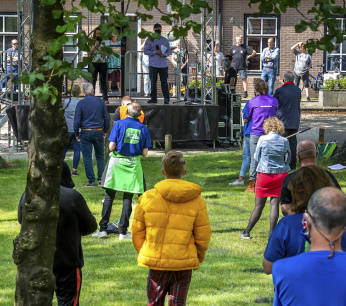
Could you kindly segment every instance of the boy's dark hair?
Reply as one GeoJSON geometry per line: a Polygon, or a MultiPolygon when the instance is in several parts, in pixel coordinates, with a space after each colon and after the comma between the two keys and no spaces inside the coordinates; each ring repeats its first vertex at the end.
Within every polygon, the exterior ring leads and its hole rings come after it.
{"type": "Polygon", "coordinates": [[[154,29],[160,27],[162,28],[161,24],[157,23],[154,25],[154,29]]]}
{"type": "Polygon", "coordinates": [[[229,58],[227,59],[231,61],[231,57],[232,59],[231,55],[225,55],[225,58],[229,58]]]}
{"type": "Polygon", "coordinates": [[[162,164],[167,176],[174,177],[179,177],[182,175],[185,168],[186,162],[183,156],[180,152],[175,151],[171,151],[164,155],[164,156],[162,160],[162,164]]]}

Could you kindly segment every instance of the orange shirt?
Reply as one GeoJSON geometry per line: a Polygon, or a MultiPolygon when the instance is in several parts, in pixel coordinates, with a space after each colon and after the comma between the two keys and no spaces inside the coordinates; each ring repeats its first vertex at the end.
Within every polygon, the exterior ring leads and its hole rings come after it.
{"type": "MultiPolygon", "coordinates": [[[[120,113],[120,120],[124,120],[128,115],[127,114],[127,110],[129,105],[125,105],[127,106],[121,106],[119,107],[120,113]]],[[[144,121],[144,113],[141,109],[141,114],[138,118],[141,123],[145,122],[144,121]]]]}

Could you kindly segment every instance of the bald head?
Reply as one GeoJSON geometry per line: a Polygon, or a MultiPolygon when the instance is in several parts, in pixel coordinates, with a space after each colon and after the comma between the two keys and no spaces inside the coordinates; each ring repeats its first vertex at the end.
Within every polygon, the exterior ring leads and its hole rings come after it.
{"type": "Polygon", "coordinates": [[[316,161],[317,153],[315,144],[310,140],[303,140],[299,142],[297,148],[297,152],[298,158],[300,163],[309,162],[315,164],[316,164],[316,161]]]}
{"type": "Polygon", "coordinates": [[[340,232],[344,228],[346,224],[346,197],[345,193],[338,189],[334,187],[326,187],[316,191],[311,197],[308,203],[307,211],[313,216],[318,227],[322,230],[324,234],[328,235],[332,235],[336,232],[340,232]]]}

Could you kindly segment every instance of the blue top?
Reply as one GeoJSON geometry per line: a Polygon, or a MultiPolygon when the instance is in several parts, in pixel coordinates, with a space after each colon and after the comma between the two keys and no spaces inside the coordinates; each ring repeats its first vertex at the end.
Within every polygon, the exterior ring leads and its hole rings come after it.
{"type": "Polygon", "coordinates": [[[271,67],[272,68],[278,68],[278,61],[280,56],[280,52],[279,48],[275,47],[271,51],[269,47],[268,47],[264,49],[262,55],[261,54],[261,59],[263,66],[263,68],[271,67]],[[270,61],[269,62],[267,58],[265,58],[265,56],[269,56],[270,57],[270,61]]]}
{"type": "Polygon", "coordinates": [[[244,136],[249,135],[250,135],[251,129],[252,120],[250,118],[249,120],[248,113],[248,108],[249,102],[248,100],[242,111],[243,113],[243,118],[250,121],[246,122],[245,121],[244,128],[244,136]]]}
{"type": "Polygon", "coordinates": [[[161,37],[160,39],[155,39],[153,42],[148,39],[146,39],[144,49],[144,54],[149,56],[149,66],[159,68],[164,68],[168,67],[168,64],[167,57],[172,54],[172,53],[168,40],[162,36],[161,37]],[[156,53],[157,49],[156,45],[157,45],[160,49],[162,53],[166,55],[166,57],[162,57],[156,53]],[[160,46],[164,46],[167,50],[164,52],[162,52],[162,47],[160,46]]]}
{"type": "Polygon", "coordinates": [[[268,93],[264,95],[259,95],[249,100],[248,111],[248,116],[252,121],[250,134],[260,136],[265,134],[263,128],[263,123],[266,118],[272,117],[276,115],[277,108],[278,104],[277,98],[271,97],[268,93]]]}
{"type": "Polygon", "coordinates": [[[266,135],[259,138],[254,156],[255,160],[258,161],[257,172],[270,174],[285,173],[290,170],[289,164],[291,152],[288,140],[280,135],[278,132],[271,131],[266,135]]]}
{"type": "Polygon", "coordinates": [[[101,128],[103,129],[103,133],[107,133],[109,126],[109,121],[110,121],[108,112],[105,104],[103,100],[88,93],[85,98],[79,101],[76,107],[74,121],[74,129],[76,136],[79,136],[79,129],[96,129],[101,128]]]}
{"type": "Polygon", "coordinates": [[[285,305],[303,306],[310,305],[322,305],[345,306],[346,302],[346,277],[346,253],[342,252],[335,252],[333,257],[326,257],[331,253],[330,249],[326,251],[312,251],[300,254],[300,255],[280,260],[273,264],[273,282],[275,287],[274,306],[285,305]]]}
{"type": "Polygon", "coordinates": [[[303,253],[305,248],[305,237],[299,232],[303,229],[302,223],[303,213],[299,213],[288,216],[282,218],[275,227],[272,233],[269,237],[268,243],[266,249],[264,253],[264,257],[267,261],[272,262],[285,258],[297,255],[303,253]]]}
{"type": "Polygon", "coordinates": [[[123,120],[119,120],[114,123],[112,130],[108,139],[110,142],[114,142],[116,145],[116,152],[122,155],[127,156],[137,156],[142,155],[143,149],[151,147],[151,141],[149,131],[147,127],[143,124],[139,122],[137,118],[128,117],[123,120]]]}
{"type": "Polygon", "coordinates": [[[65,120],[68,128],[68,132],[74,132],[74,127],[73,129],[74,122],[75,110],[77,105],[80,100],[79,99],[75,97],[71,97],[71,100],[70,98],[65,100],[63,103],[63,107],[65,110],[65,120]]]}

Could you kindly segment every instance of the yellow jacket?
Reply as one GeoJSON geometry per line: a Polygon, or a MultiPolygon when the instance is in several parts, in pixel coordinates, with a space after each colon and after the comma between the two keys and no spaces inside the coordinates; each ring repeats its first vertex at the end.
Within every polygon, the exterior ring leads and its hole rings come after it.
{"type": "Polygon", "coordinates": [[[138,253],[138,265],[144,267],[156,270],[174,271],[196,269],[204,259],[208,246],[211,234],[211,230],[205,202],[201,196],[202,189],[198,185],[179,179],[166,179],[155,185],[153,189],[146,192],[140,197],[136,208],[132,225],[132,237],[133,243],[138,253]]]}

